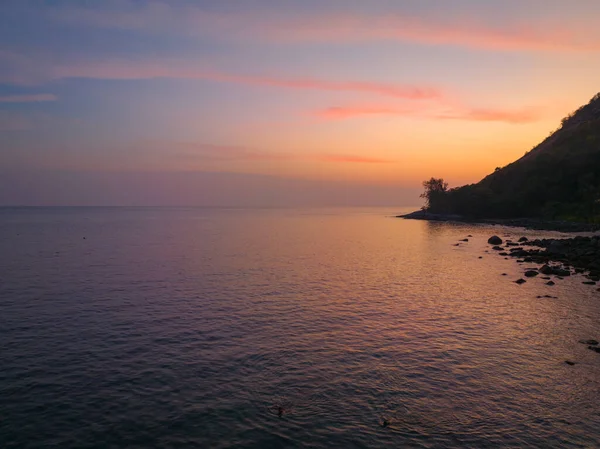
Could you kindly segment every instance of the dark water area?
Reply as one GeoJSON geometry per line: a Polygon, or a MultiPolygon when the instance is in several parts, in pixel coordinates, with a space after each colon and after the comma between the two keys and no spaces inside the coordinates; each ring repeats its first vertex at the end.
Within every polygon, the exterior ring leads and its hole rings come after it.
{"type": "Polygon", "coordinates": [[[544,236],[556,234],[480,225],[437,223],[390,218],[402,211],[377,209],[261,210],[82,208],[0,208],[0,448],[191,448],[555,447],[600,447],[600,356],[577,340],[600,337],[600,293],[574,275],[551,287],[537,277],[517,286],[524,267],[488,251],[489,235],[544,236]],[[470,234],[469,242],[452,246],[470,234]]]}

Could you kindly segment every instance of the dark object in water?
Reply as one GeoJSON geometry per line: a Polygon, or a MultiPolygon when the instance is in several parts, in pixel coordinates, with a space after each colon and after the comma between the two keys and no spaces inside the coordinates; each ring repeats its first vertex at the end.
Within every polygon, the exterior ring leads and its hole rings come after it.
{"type": "Polygon", "coordinates": [[[383,426],[384,428],[389,426],[391,422],[386,419],[384,419],[381,424],[382,428],[383,426]]]}
{"type": "Polygon", "coordinates": [[[488,244],[497,245],[501,245],[503,242],[501,238],[497,236],[494,235],[488,239],[488,244]]]}
{"type": "Polygon", "coordinates": [[[278,406],[277,411],[278,417],[280,417],[280,419],[283,415],[285,410],[284,409],[282,406],[278,406]]]}
{"type": "Polygon", "coordinates": [[[571,366],[575,365],[575,362],[570,361],[568,360],[565,361],[566,364],[571,366]]]}
{"type": "Polygon", "coordinates": [[[515,281],[514,282],[520,285],[521,284],[525,283],[526,282],[525,280],[521,278],[522,279],[519,279],[515,281]]]}

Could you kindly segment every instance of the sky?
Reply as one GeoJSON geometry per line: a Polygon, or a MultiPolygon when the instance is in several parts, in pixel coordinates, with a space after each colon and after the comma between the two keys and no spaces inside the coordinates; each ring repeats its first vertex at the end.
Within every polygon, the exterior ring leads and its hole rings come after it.
{"type": "Polygon", "coordinates": [[[0,205],[181,205],[245,207],[344,205],[420,205],[421,182],[433,176],[446,178],[451,187],[476,182],[488,173],[522,156],[559,126],[561,118],[591,99],[600,89],[600,3],[596,0],[295,0],[160,0],[152,1],[130,0],[1,0],[0,5],[0,205]]]}

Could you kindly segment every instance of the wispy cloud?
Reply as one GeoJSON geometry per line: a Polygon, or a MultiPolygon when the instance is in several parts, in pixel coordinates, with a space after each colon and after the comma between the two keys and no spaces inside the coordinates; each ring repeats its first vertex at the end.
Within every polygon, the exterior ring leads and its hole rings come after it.
{"type": "Polygon", "coordinates": [[[82,78],[127,80],[164,78],[209,80],[216,82],[308,90],[355,92],[374,94],[397,98],[417,100],[442,98],[443,94],[441,89],[431,86],[427,86],[361,81],[341,81],[327,80],[308,77],[282,77],[278,76],[234,74],[208,69],[197,68],[185,63],[174,61],[141,62],[137,63],[119,61],[102,63],[85,63],[54,67],[49,75],[54,78],[82,78]]]}
{"type": "Polygon", "coordinates": [[[313,115],[319,118],[327,120],[340,120],[372,116],[392,116],[415,117],[427,119],[452,120],[459,120],[481,122],[501,122],[513,124],[522,124],[535,122],[543,119],[542,108],[528,108],[516,110],[511,110],[495,108],[472,108],[460,105],[453,105],[449,103],[441,106],[446,110],[440,114],[440,104],[431,109],[425,108],[401,108],[384,105],[380,106],[367,105],[363,106],[334,106],[315,111],[313,115]]]}
{"type": "MultiPolygon", "coordinates": [[[[417,100],[438,99],[445,95],[442,89],[437,86],[355,80],[329,80],[305,76],[288,76],[241,74],[229,73],[181,60],[149,60],[135,61],[113,60],[96,62],[82,61],[61,64],[51,63],[40,58],[30,57],[0,51],[0,67],[4,66],[12,69],[0,74],[0,82],[21,85],[33,85],[56,80],[74,78],[112,80],[173,79],[203,80],[216,82],[301,90],[331,91],[373,94],[401,99],[417,100]]],[[[32,96],[8,96],[5,101],[16,101],[20,98],[24,101],[54,101],[56,97],[49,94],[32,96]]]]}
{"type": "Polygon", "coordinates": [[[276,42],[305,41],[332,41],[336,42],[380,40],[392,40],[430,45],[448,45],[487,50],[512,51],[579,52],[600,51],[600,36],[595,29],[562,20],[547,24],[541,21],[513,22],[493,26],[486,25],[484,21],[457,15],[444,20],[404,14],[358,15],[343,11],[316,14],[307,13],[296,15],[275,10],[268,12],[233,11],[223,12],[211,11],[195,6],[174,5],[158,1],[142,4],[119,0],[98,8],[71,6],[48,11],[54,19],[80,25],[135,30],[153,33],[164,32],[191,34],[210,34],[219,38],[238,39],[252,38],[276,42]]]}
{"type": "Polygon", "coordinates": [[[313,115],[320,118],[330,120],[338,120],[364,116],[370,116],[393,115],[401,116],[416,115],[416,111],[413,109],[390,107],[390,106],[367,106],[334,106],[315,111],[313,115]]]}
{"type": "Polygon", "coordinates": [[[43,102],[49,102],[58,100],[56,96],[52,94],[33,94],[29,95],[16,95],[0,96],[0,103],[20,103],[43,102]]]}
{"type": "Polygon", "coordinates": [[[504,51],[582,52],[600,52],[600,35],[595,31],[584,33],[574,27],[570,29],[562,24],[538,24],[526,23],[520,24],[510,23],[503,26],[490,26],[471,20],[460,19],[447,22],[428,20],[422,18],[402,16],[370,17],[350,17],[342,15],[338,15],[330,17],[314,18],[309,26],[296,26],[290,25],[272,30],[271,35],[275,35],[278,39],[299,40],[322,40],[346,42],[377,40],[389,40],[439,46],[455,46],[481,50],[504,51]]]}
{"type": "Polygon", "coordinates": [[[539,121],[543,116],[539,109],[532,109],[512,110],[484,109],[475,109],[452,112],[439,115],[435,118],[444,119],[461,120],[485,122],[502,122],[514,124],[524,124],[539,121]]]}
{"type": "Polygon", "coordinates": [[[305,161],[314,162],[337,163],[361,163],[366,164],[379,163],[393,163],[393,160],[349,154],[341,154],[321,152],[300,153],[280,152],[249,148],[241,146],[206,144],[208,143],[182,142],[163,143],[160,146],[176,149],[175,157],[186,160],[227,162],[227,161],[282,162],[305,161]]]}

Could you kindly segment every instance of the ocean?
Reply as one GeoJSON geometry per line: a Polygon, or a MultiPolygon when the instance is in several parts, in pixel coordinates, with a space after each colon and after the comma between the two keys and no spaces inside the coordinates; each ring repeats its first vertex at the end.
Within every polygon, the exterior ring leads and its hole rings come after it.
{"type": "Polygon", "coordinates": [[[1,208],[0,213],[0,448],[207,448],[600,447],[600,356],[578,340],[600,338],[600,292],[575,275],[551,287],[538,277],[517,286],[525,267],[490,250],[487,237],[554,236],[561,234],[485,225],[437,223],[392,218],[402,209],[214,209],[192,208],[1,208]]]}

